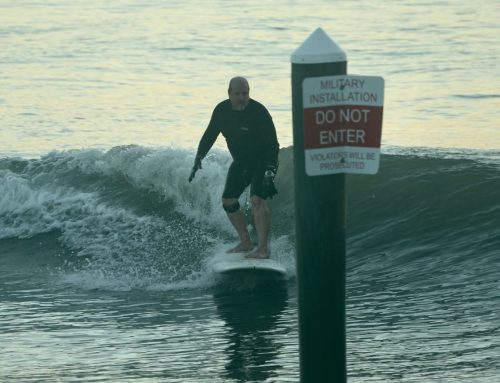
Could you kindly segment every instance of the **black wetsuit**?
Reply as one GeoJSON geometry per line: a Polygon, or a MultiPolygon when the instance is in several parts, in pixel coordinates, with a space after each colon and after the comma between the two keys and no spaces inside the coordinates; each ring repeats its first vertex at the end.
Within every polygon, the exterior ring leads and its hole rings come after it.
{"type": "Polygon", "coordinates": [[[251,195],[257,195],[262,197],[262,178],[267,166],[277,167],[278,161],[279,144],[277,139],[276,130],[269,112],[262,104],[250,98],[246,108],[242,111],[233,110],[229,99],[218,104],[215,108],[208,126],[199,143],[197,155],[204,158],[215,142],[221,132],[226,140],[228,148],[231,154],[233,161],[227,175],[226,184],[223,195],[224,198],[238,198],[247,186],[251,184],[251,195]]]}

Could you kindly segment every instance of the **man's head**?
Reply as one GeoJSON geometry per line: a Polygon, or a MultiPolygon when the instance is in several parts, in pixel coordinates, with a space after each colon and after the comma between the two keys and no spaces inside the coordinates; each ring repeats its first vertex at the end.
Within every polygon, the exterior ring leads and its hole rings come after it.
{"type": "Polygon", "coordinates": [[[241,111],[245,109],[248,104],[249,100],[249,86],[248,82],[245,78],[241,77],[235,77],[230,80],[228,91],[229,99],[231,99],[232,109],[241,111]]]}

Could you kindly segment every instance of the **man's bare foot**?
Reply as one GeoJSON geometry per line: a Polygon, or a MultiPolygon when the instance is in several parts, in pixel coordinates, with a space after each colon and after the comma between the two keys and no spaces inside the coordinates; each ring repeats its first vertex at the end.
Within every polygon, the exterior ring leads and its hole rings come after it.
{"type": "Polygon", "coordinates": [[[251,243],[249,244],[243,243],[241,243],[236,246],[226,251],[227,254],[234,253],[245,253],[252,250],[253,247],[251,243]]]}
{"type": "Polygon", "coordinates": [[[269,257],[267,251],[258,249],[253,252],[250,253],[245,256],[246,259],[268,259],[269,257]]]}

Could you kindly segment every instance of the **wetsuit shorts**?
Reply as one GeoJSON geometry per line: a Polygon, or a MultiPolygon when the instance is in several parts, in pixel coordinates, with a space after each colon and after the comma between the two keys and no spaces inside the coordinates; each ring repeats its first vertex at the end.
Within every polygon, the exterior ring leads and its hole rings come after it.
{"type": "Polygon", "coordinates": [[[221,198],[233,198],[238,199],[247,187],[251,184],[250,193],[251,197],[255,195],[263,198],[263,189],[262,187],[264,174],[266,167],[263,162],[256,161],[255,163],[249,164],[245,164],[234,162],[230,165],[226,179],[225,187],[221,198]]]}

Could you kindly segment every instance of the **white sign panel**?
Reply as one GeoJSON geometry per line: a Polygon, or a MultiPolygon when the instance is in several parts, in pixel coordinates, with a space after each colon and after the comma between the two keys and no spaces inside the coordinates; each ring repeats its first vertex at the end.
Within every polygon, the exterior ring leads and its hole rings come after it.
{"type": "Polygon", "coordinates": [[[315,176],[339,173],[370,174],[378,173],[379,164],[384,90],[384,81],[382,77],[364,76],[342,76],[313,77],[304,79],[303,86],[304,140],[306,175],[315,176]]]}

